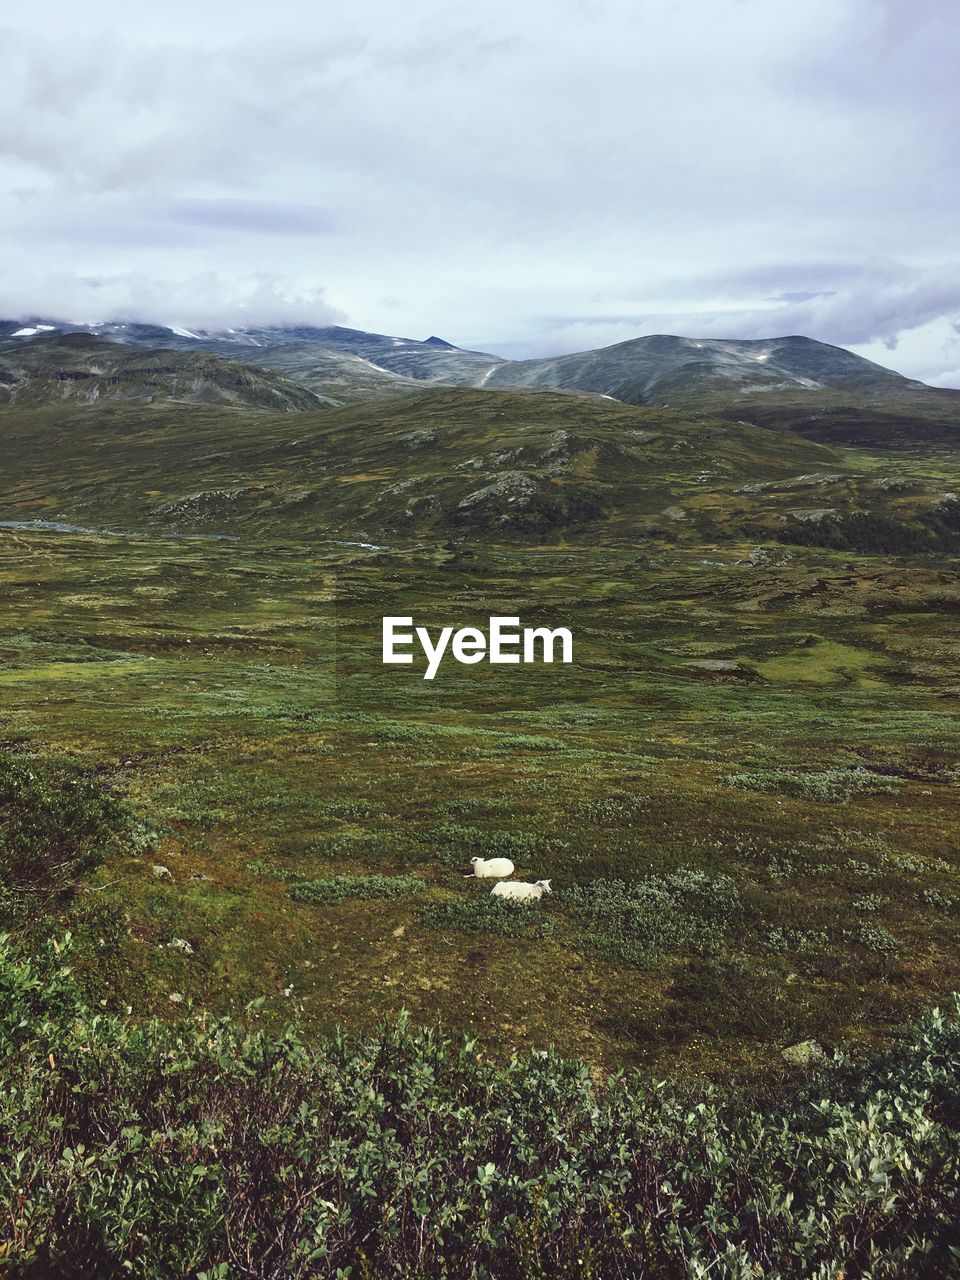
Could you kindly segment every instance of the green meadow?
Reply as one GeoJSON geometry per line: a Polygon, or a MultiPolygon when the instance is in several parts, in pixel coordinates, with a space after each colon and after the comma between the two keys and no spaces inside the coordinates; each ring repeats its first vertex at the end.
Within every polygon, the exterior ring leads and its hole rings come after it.
{"type": "Polygon", "coordinates": [[[298,413],[123,398],[105,404],[24,405],[0,415],[0,1044],[6,1065],[0,1100],[0,1269],[19,1276],[254,1277],[702,1280],[946,1277],[956,1273],[958,918],[960,914],[960,498],[960,456],[940,437],[922,448],[910,432],[863,447],[869,405],[856,415],[856,443],[819,444],[782,428],[567,395],[407,388],[403,397],[298,413]],[[574,634],[572,664],[492,665],[383,665],[382,617],[409,617],[432,635],[505,617],[574,634]],[[466,873],[472,857],[510,859],[520,880],[551,880],[553,892],[532,903],[504,902],[466,873]]]}
{"type": "Polygon", "coordinates": [[[233,522],[229,538],[144,525],[137,536],[12,527],[0,531],[0,726],[7,760],[86,779],[125,804],[151,834],[147,842],[113,842],[98,868],[42,894],[12,886],[8,904],[13,929],[33,938],[70,927],[85,984],[106,1009],[167,1016],[188,1005],[229,1011],[261,996],[278,1021],[298,1010],[311,1034],[373,1027],[407,1009],[418,1023],[480,1033],[494,1054],[549,1044],[602,1065],[718,1075],[777,1065],[781,1048],[799,1040],[870,1045],[960,983],[955,944],[960,899],[957,575],[944,560],[798,547],[753,564],[749,538],[602,536],[562,529],[545,538],[395,537],[377,551],[319,535],[278,538],[266,522],[233,522]],[[576,643],[572,666],[442,665],[435,681],[422,680],[422,668],[380,665],[380,617],[411,614],[419,626],[484,625],[491,614],[515,614],[527,625],[570,626],[576,643]],[[472,855],[511,857],[521,879],[551,878],[555,893],[536,907],[491,903],[488,885],[463,878],[472,855]]]}

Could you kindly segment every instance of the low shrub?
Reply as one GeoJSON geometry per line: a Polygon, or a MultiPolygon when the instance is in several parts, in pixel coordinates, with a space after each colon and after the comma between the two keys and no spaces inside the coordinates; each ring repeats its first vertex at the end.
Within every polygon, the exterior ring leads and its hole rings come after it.
{"type": "Polygon", "coordinates": [[[952,911],[955,907],[957,903],[957,898],[952,895],[946,895],[935,889],[924,889],[921,894],[922,901],[928,906],[945,911],[952,911]]]}
{"type": "Polygon", "coordinates": [[[817,771],[804,771],[789,769],[742,771],[728,775],[724,780],[727,785],[763,792],[776,792],[800,798],[826,803],[843,804],[858,796],[867,796],[883,794],[895,794],[899,786],[899,780],[892,776],[875,773],[862,767],[839,768],[817,771]]]}
{"type": "Polygon", "coordinates": [[[426,903],[418,912],[419,918],[427,927],[437,929],[451,929],[462,932],[473,932],[541,939],[550,935],[554,930],[554,923],[541,913],[540,903],[505,900],[488,893],[479,896],[426,903]]]}
{"type": "Polygon", "coordinates": [[[0,914],[11,920],[26,908],[33,914],[38,903],[55,895],[69,894],[81,877],[100,866],[109,852],[122,845],[134,852],[141,852],[155,843],[155,834],[135,817],[124,801],[109,792],[96,778],[88,777],[66,764],[19,759],[0,754],[0,914]]]}
{"type": "Polygon", "coordinates": [[[869,951],[881,956],[892,956],[902,949],[902,943],[883,926],[872,922],[863,922],[854,932],[854,938],[859,944],[869,951]]]}
{"type": "Polygon", "coordinates": [[[459,823],[444,823],[436,827],[431,833],[445,848],[443,855],[447,862],[459,864],[474,856],[483,858],[506,857],[519,862],[535,857],[548,856],[567,847],[566,842],[560,839],[522,832],[484,829],[459,823]]]}
{"type": "Polygon", "coordinates": [[[406,1017],[368,1041],[337,1038],[311,1049],[294,1028],[276,1036],[224,1017],[141,1023],[88,1010],[55,946],[29,959],[0,937],[0,1204],[5,1223],[0,1268],[25,1280],[65,1277],[275,1277],[290,1280],[474,1277],[478,1280],[747,1280],[833,1280],[840,1275],[875,1280],[946,1280],[957,1275],[956,1227],[960,1198],[960,1009],[930,1013],[892,1048],[862,1061],[839,1059],[769,1090],[762,1103],[708,1085],[651,1083],[636,1071],[598,1080],[585,1063],[538,1051],[495,1064],[475,1043],[412,1027],[406,1017]]]}
{"type": "Polygon", "coordinates": [[[250,873],[284,882],[296,879],[296,873],[287,868],[279,867],[261,858],[257,858],[248,862],[245,867],[250,873]]]}
{"type": "Polygon", "coordinates": [[[329,877],[304,880],[294,884],[288,889],[289,896],[296,901],[317,905],[337,905],[349,899],[394,899],[418,893],[427,886],[420,877],[409,875],[390,876],[386,875],[335,875],[329,877]]]}
{"type": "Polygon", "coordinates": [[[861,915],[867,915],[876,914],[884,904],[886,900],[877,894],[867,894],[854,899],[851,905],[854,911],[861,915]]]}
{"type": "Polygon", "coordinates": [[[378,817],[382,814],[380,808],[372,802],[363,798],[354,797],[331,801],[322,807],[327,816],[347,821],[354,822],[378,817]]]}
{"type": "Polygon", "coordinates": [[[654,962],[662,952],[687,948],[704,951],[720,944],[732,928],[740,922],[743,912],[741,897],[733,881],[727,876],[710,876],[702,872],[684,869],[669,874],[650,876],[636,882],[600,878],[585,885],[563,889],[554,894],[550,906],[566,911],[589,925],[579,939],[610,957],[641,967],[654,962]]]}

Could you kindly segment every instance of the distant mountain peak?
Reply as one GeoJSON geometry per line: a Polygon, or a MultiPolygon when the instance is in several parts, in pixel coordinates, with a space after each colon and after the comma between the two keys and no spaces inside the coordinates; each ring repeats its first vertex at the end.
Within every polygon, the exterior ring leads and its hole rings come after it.
{"type": "Polygon", "coordinates": [[[0,408],[100,404],[107,400],[147,403],[163,401],[274,410],[282,412],[316,410],[329,402],[300,383],[292,382],[270,369],[256,368],[202,349],[187,351],[116,342],[90,331],[51,332],[51,326],[38,326],[35,335],[8,334],[9,342],[0,337],[0,408]]]}
{"type": "Polygon", "coordinates": [[[809,417],[808,430],[821,430],[819,414],[838,415],[861,397],[897,398],[914,414],[924,396],[938,415],[960,402],[960,393],[932,389],[839,347],[797,333],[746,339],[655,334],[639,336],[606,347],[554,357],[520,360],[464,349],[434,334],[423,341],[339,326],[279,325],[212,330],[126,321],[76,325],[38,316],[0,321],[0,360],[16,360],[14,352],[81,330],[88,334],[72,341],[90,343],[90,329],[109,344],[198,355],[207,352],[286,377],[335,404],[373,398],[392,398],[431,385],[500,389],[564,391],[644,406],[689,406],[758,421],[768,402],[778,411],[788,400],[809,417]]]}
{"type": "Polygon", "coordinates": [[[705,398],[719,396],[755,399],[756,395],[825,391],[859,394],[897,394],[923,386],[847,350],[800,335],[754,339],[695,338],[666,334],[638,337],[604,348],[559,357],[507,362],[493,371],[484,386],[535,389],[580,390],[613,397],[627,403],[653,405],[704,402],[705,398]]]}

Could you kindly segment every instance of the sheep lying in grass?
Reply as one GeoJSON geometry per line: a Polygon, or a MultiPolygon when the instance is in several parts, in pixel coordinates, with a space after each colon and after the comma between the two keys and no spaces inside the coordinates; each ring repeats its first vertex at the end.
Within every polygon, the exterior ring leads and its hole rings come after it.
{"type": "Polygon", "coordinates": [[[497,858],[485,859],[474,857],[470,860],[473,868],[472,872],[464,878],[506,878],[514,873],[514,863],[506,858],[497,858]]]}
{"type": "Polygon", "coordinates": [[[524,882],[503,882],[496,884],[492,890],[492,895],[507,899],[519,901],[537,901],[544,895],[552,892],[550,880],[541,880],[534,883],[524,882]]]}

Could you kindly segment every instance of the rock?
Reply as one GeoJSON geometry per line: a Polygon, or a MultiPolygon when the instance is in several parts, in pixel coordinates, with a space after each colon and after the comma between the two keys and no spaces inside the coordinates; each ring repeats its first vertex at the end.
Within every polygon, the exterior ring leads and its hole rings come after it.
{"type": "Polygon", "coordinates": [[[787,513],[789,517],[798,522],[805,523],[819,523],[836,514],[836,508],[831,507],[827,508],[794,508],[787,513]]]}
{"type": "Polygon", "coordinates": [[[181,938],[173,938],[168,945],[168,947],[179,951],[186,956],[192,956],[195,950],[188,940],[181,938]]]}
{"type": "Polygon", "coordinates": [[[741,673],[744,669],[738,660],[730,659],[693,659],[682,662],[683,666],[707,672],[718,672],[741,673]]]}
{"type": "Polygon", "coordinates": [[[828,1055],[820,1044],[814,1040],[807,1040],[785,1048],[781,1052],[782,1059],[790,1065],[801,1068],[810,1068],[826,1064],[829,1060],[828,1055]]]}
{"type": "Polygon", "coordinates": [[[212,882],[212,878],[209,876],[202,873],[191,873],[190,880],[198,882],[212,882]]]}
{"type": "Polygon", "coordinates": [[[772,547],[756,546],[744,562],[751,567],[772,566],[778,566],[788,562],[791,558],[790,553],[779,547],[772,547]]]}
{"type": "Polygon", "coordinates": [[[154,864],[152,867],[152,873],[155,878],[172,880],[172,874],[168,867],[160,864],[154,864]]]}

